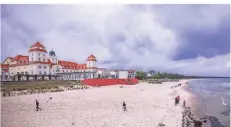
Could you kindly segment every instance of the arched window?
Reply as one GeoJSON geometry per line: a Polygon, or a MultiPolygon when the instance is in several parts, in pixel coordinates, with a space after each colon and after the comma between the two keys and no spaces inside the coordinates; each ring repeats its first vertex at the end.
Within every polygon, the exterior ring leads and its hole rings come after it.
{"type": "Polygon", "coordinates": [[[25,73],[26,74],[28,74],[27,70],[25,73]]]}

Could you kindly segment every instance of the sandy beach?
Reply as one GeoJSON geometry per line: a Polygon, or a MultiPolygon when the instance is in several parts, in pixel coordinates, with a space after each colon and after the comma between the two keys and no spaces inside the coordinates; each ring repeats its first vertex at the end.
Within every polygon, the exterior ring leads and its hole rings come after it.
{"type": "Polygon", "coordinates": [[[156,127],[161,123],[165,125],[165,127],[180,127],[182,120],[182,113],[183,109],[181,105],[184,98],[187,102],[190,102],[190,94],[184,91],[183,87],[188,80],[182,80],[179,82],[165,82],[162,84],[154,84],[142,83],[135,85],[119,87],[120,85],[86,89],[53,93],[36,94],[7,97],[3,97],[1,102],[2,104],[2,113],[1,117],[2,123],[2,127],[71,127],[69,126],[78,127],[152,127],[156,127]],[[175,106],[174,99],[177,95],[180,95],[181,99],[180,105],[175,106]],[[40,103],[41,111],[36,112],[35,107],[36,107],[35,102],[36,98],[40,103]],[[122,101],[126,102],[128,111],[125,113],[122,109],[122,101]],[[181,87],[170,88],[172,86],[177,85],[177,84],[182,83],[181,87]],[[48,99],[52,96],[52,100],[48,99]]]}

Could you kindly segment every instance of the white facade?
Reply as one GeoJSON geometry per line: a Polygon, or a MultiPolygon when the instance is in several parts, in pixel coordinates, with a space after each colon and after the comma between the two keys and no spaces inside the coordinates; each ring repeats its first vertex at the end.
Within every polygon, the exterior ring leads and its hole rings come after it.
{"type": "Polygon", "coordinates": [[[122,71],[118,71],[118,78],[120,79],[124,79],[128,78],[128,71],[120,70],[122,71]]]}
{"type": "Polygon", "coordinates": [[[3,64],[0,65],[1,75],[5,75],[9,77],[13,77],[15,75],[19,74],[40,75],[55,75],[59,73],[65,73],[82,72],[86,72],[91,76],[89,77],[100,78],[128,78],[128,71],[108,70],[107,70],[103,68],[97,68],[97,61],[95,56],[91,54],[87,59],[85,64],[78,64],[74,62],[59,60],[54,51],[53,50],[49,52],[49,56],[48,54],[45,47],[41,44],[37,42],[31,46],[28,52],[28,56],[18,55],[14,57],[7,57],[3,64]],[[2,71],[2,67],[4,67],[4,71],[2,71]],[[94,73],[89,73],[90,72],[96,72],[94,73]]]}
{"type": "Polygon", "coordinates": [[[48,57],[47,59],[47,53],[36,51],[34,52],[29,52],[29,62],[30,62],[36,61],[47,62],[48,57]]]}
{"type": "Polygon", "coordinates": [[[49,65],[47,64],[31,64],[27,65],[17,66],[9,67],[9,71],[11,75],[22,74],[31,74],[31,75],[35,74],[39,75],[43,74],[45,75],[49,74],[49,65]]]}
{"type": "Polygon", "coordinates": [[[96,61],[87,61],[87,68],[91,68],[96,67],[96,61]]]}
{"type": "Polygon", "coordinates": [[[64,61],[58,60],[57,56],[56,56],[54,51],[50,51],[49,56],[48,55],[46,49],[41,43],[37,42],[31,46],[28,52],[28,56],[26,56],[18,55],[14,57],[7,57],[3,64],[9,66],[8,68],[10,76],[11,75],[23,74],[27,74],[36,75],[34,74],[41,75],[46,75],[50,74],[53,75],[59,73],[65,73],[82,72],[86,72],[84,71],[91,72],[96,72],[97,70],[96,63],[97,61],[94,55],[90,55],[87,59],[86,64],[78,64],[74,62],[64,61]]]}

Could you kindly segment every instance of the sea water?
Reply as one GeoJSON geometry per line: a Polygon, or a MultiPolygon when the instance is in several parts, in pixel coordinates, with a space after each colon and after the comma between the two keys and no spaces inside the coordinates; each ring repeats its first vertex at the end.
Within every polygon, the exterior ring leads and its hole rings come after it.
{"type": "Polygon", "coordinates": [[[193,80],[189,83],[188,90],[192,92],[195,96],[194,101],[196,104],[194,105],[195,110],[194,110],[196,115],[200,117],[208,116],[209,120],[213,127],[230,127],[230,78],[207,78],[205,79],[197,79],[193,80]]]}

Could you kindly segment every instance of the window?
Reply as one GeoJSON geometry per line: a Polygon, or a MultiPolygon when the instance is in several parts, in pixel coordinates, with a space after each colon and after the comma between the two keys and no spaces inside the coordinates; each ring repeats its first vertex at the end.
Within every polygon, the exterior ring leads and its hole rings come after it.
{"type": "Polygon", "coordinates": [[[38,53],[38,56],[40,56],[40,53],[38,53]]]}
{"type": "Polygon", "coordinates": [[[44,75],[46,75],[46,72],[44,72],[44,75]]]}
{"type": "Polygon", "coordinates": [[[48,68],[46,67],[48,66],[44,66],[44,69],[48,68]]]}
{"type": "Polygon", "coordinates": [[[44,52],[44,56],[47,56],[45,54],[44,52]]]}
{"type": "Polygon", "coordinates": [[[39,60],[40,62],[40,57],[39,60]]]}
{"type": "Polygon", "coordinates": [[[33,57],[33,52],[32,55],[33,57]]]}
{"type": "Polygon", "coordinates": [[[26,74],[28,74],[27,70],[25,73],[26,74]]]}
{"type": "Polygon", "coordinates": [[[43,60],[45,63],[45,58],[43,60]]]}
{"type": "Polygon", "coordinates": [[[40,76],[42,74],[40,70],[39,72],[40,76]]]}
{"type": "Polygon", "coordinates": [[[41,65],[39,65],[38,68],[41,68],[41,65]]]}
{"type": "Polygon", "coordinates": [[[33,62],[33,57],[32,60],[33,62]]]}

